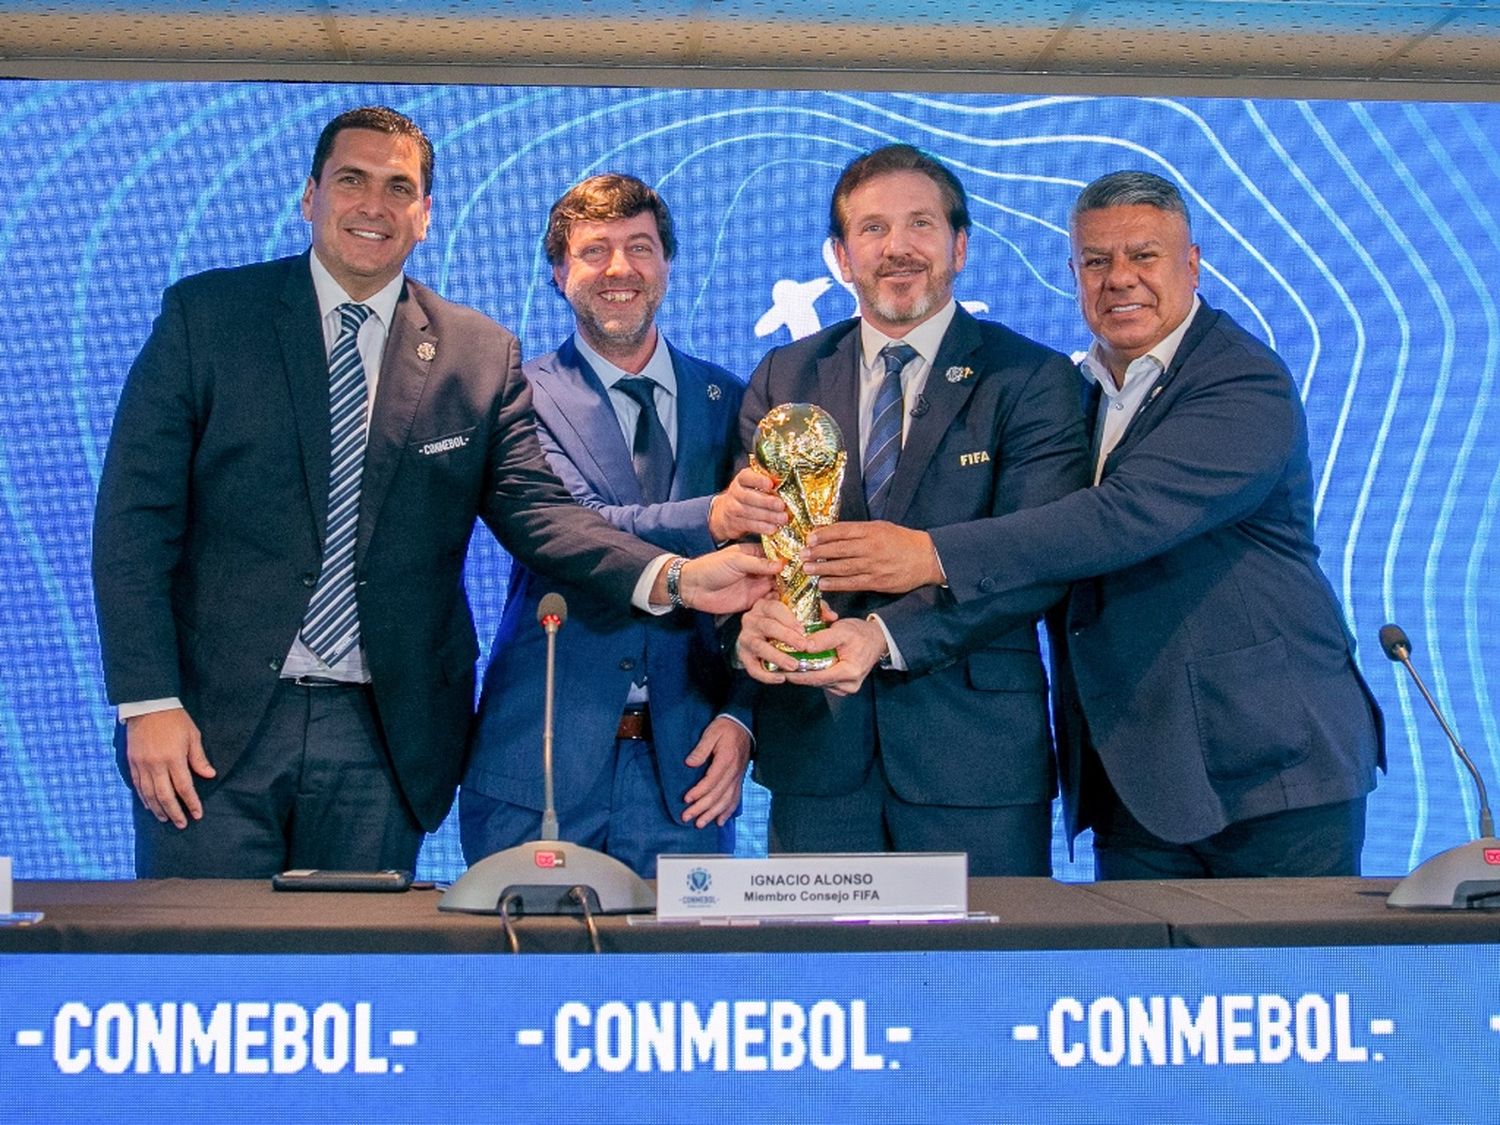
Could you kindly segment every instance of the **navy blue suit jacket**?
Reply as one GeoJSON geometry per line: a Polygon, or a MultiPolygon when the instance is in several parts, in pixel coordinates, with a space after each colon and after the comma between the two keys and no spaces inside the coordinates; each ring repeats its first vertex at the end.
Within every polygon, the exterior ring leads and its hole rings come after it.
{"type": "MultiPolygon", "coordinates": [[[[330,454],[328,365],[315,292],[306,255],[184,278],[167,290],[152,332],[126,379],[101,480],[94,530],[94,581],[107,688],[113,703],[178,696],[198,726],[219,779],[195,782],[204,791],[228,775],[269,705],[283,661],[302,623],[321,564],[330,454]]],[[[356,552],[359,619],[375,704],[402,792],[425,829],[436,829],[453,801],[472,715],[476,639],[461,574],[476,516],[483,518],[508,551],[530,564],[591,585],[618,604],[628,604],[635,581],[657,552],[576,506],[541,453],[516,338],[486,317],[407,279],[389,332],[368,435],[356,552]]]]}
{"type": "MultiPolygon", "coordinates": [[[[731,681],[708,616],[682,611],[656,617],[608,606],[574,586],[549,580],[520,565],[512,568],[509,593],[485,678],[465,787],[532,809],[544,807],[541,762],[545,637],[535,618],[543,594],[555,590],[568,600],[569,618],[557,639],[554,775],[559,806],[587,791],[613,760],[616,729],[633,681],[648,672],[653,739],[666,805],[677,817],[686,805],[682,797],[704,772],[683,763],[712,717],[727,710],[749,725],[750,713],[744,701],[727,707],[731,681]]],[[[644,505],[627,446],[605,386],[569,338],[557,352],[526,364],[546,457],[578,502],[599,512],[607,521],[667,551],[692,557],[714,549],[707,526],[710,497],[727,484],[736,450],[735,426],[743,385],[727,371],[670,349],[677,385],[676,469],[669,502],[644,505]]]]}
{"type": "Polygon", "coordinates": [[[1280,358],[1224,312],[1201,306],[1172,362],[1106,461],[1100,484],[1050,505],[934,534],[954,595],[965,602],[1005,604],[1039,582],[1074,581],[1057,641],[1058,720],[1064,792],[1072,832],[1090,797],[1082,765],[1085,731],[1126,808],[1154,835],[1179,843],[1206,838],[1232,823],[1282,810],[1355,799],[1371,790],[1383,753],[1382,716],[1353,660],[1353,643],[1332,590],[1317,561],[1306,424],[1296,387],[1280,358]]]}
{"type": "MultiPolygon", "coordinates": [[[[842,698],[787,683],[763,689],[757,707],[756,777],[775,792],[833,796],[858,788],[874,760],[877,739],[889,783],[904,800],[933,805],[995,806],[1046,801],[1054,791],[1046,680],[1039,653],[1036,619],[1066,591],[1059,582],[997,608],[973,599],[962,605],[944,590],[924,589],[899,600],[877,595],[830,595],[826,601],[839,615],[881,613],[909,669],[903,672],[874,669],[857,695],[842,698]],[[898,619],[885,616],[899,603],[913,610],[898,619]]],[[[925,529],[1009,513],[1051,501],[1086,484],[1085,441],[1074,367],[1066,358],[996,323],[977,320],[961,308],[944,336],[902,450],[883,518],[903,526],[925,529]]],[[[788,402],[815,402],[833,415],[850,451],[840,504],[840,520],[868,520],[858,445],[859,322],[856,318],[768,353],[752,376],[741,414],[741,441],[748,451],[758,422],[771,407],[788,402]]]]}

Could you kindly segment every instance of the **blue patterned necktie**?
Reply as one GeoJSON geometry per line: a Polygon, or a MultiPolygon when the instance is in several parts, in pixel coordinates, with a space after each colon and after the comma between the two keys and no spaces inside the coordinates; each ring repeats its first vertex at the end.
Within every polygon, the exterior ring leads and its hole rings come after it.
{"type": "Polygon", "coordinates": [[[367,378],[357,344],[360,327],[373,310],[366,305],[347,303],[337,309],[342,326],[329,358],[331,450],[325,540],[320,574],[301,631],[302,642],[325,664],[333,666],[359,644],[359,635],[354,568],[362,472],[366,442],[367,378]]]}
{"type": "Polygon", "coordinates": [[[879,354],[885,365],[885,374],[876,394],[871,427],[862,469],[868,510],[872,520],[881,518],[901,450],[903,405],[901,371],[919,353],[907,343],[892,343],[883,348],[879,354]]]}
{"type": "Polygon", "coordinates": [[[655,381],[647,377],[633,377],[619,380],[613,385],[634,400],[640,408],[637,419],[632,448],[632,461],[640,486],[644,503],[655,504],[668,501],[674,472],[674,459],[670,442],[657,411],[654,399],[655,381]]]}

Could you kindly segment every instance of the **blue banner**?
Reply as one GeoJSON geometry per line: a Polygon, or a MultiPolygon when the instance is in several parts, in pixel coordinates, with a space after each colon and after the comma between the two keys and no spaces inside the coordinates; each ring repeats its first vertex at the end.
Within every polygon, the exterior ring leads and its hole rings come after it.
{"type": "Polygon", "coordinates": [[[1500,946],[1339,949],[635,956],[174,956],[12,955],[0,958],[0,1109],[6,1120],[138,1121],[147,1114],[221,1121],[682,1121],[743,1117],[779,1122],[1048,1121],[1493,1121],[1500,1092],[1500,946]]]}

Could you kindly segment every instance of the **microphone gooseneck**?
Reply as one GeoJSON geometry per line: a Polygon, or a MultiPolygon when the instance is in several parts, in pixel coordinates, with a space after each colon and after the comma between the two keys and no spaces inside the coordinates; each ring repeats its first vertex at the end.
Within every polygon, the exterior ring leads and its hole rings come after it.
{"type": "Polygon", "coordinates": [[[559,829],[555,806],[553,754],[553,732],[556,636],[568,616],[565,598],[554,592],[549,592],[539,602],[537,617],[547,636],[546,650],[543,735],[544,807],[539,838],[544,841],[555,841],[559,839],[559,829]]]}
{"type": "Polygon", "coordinates": [[[1479,771],[1447,722],[1434,699],[1411,663],[1411,643],[1405,631],[1398,624],[1388,623],[1380,628],[1379,637],[1382,648],[1389,659],[1405,667],[1442,728],[1453,748],[1473,779],[1479,798],[1479,836],[1486,839],[1494,836],[1494,825],[1485,784],[1479,771]]]}

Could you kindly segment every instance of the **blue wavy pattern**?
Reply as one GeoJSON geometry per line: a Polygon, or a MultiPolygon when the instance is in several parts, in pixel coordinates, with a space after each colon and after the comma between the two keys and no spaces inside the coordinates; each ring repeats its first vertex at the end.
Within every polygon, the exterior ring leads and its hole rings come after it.
{"type": "MultiPolygon", "coordinates": [[[[1392,874],[1464,837],[1474,822],[1474,798],[1421,701],[1373,643],[1381,622],[1402,621],[1436,692],[1489,777],[1500,782],[1496,618],[1500,315],[1493,263],[1500,257],[1500,107],[1486,105],[860,94],[831,92],[220,84],[149,84],[0,82],[0,141],[29,160],[13,170],[0,247],[14,312],[0,348],[0,764],[0,847],[23,877],[122,877],[130,874],[129,795],[113,769],[88,580],[88,521],[114,401],[166,284],[189,272],[302,250],[307,236],[296,205],[316,131],[338,108],[378,100],[412,113],[434,137],[438,162],[432,236],[413,258],[412,272],[519,330],[529,355],[550,349],[571,326],[537,243],[548,203],[575,179],[606,167],[632,171],[658,184],[675,207],[682,246],[662,319],[675,342],[746,376],[767,346],[849,314],[854,303],[823,257],[827,196],[838,169],[855,152],[892,139],[916,142],[950,162],[971,189],[976,227],[959,297],[1066,351],[1085,343],[1066,268],[1066,209],[1081,183],[1116,166],[1150,167],[1184,186],[1204,253],[1203,293],[1277,346],[1298,377],[1311,428],[1324,565],[1343,598],[1369,677],[1389,716],[1392,768],[1371,802],[1366,870],[1392,874]]],[[[496,626],[508,561],[485,535],[476,536],[469,580],[484,640],[496,626]]],[[[423,853],[425,874],[451,875],[459,859],[448,829],[423,853]]],[[[1090,860],[1068,861],[1058,844],[1058,872],[1085,878],[1090,860]]]]}

